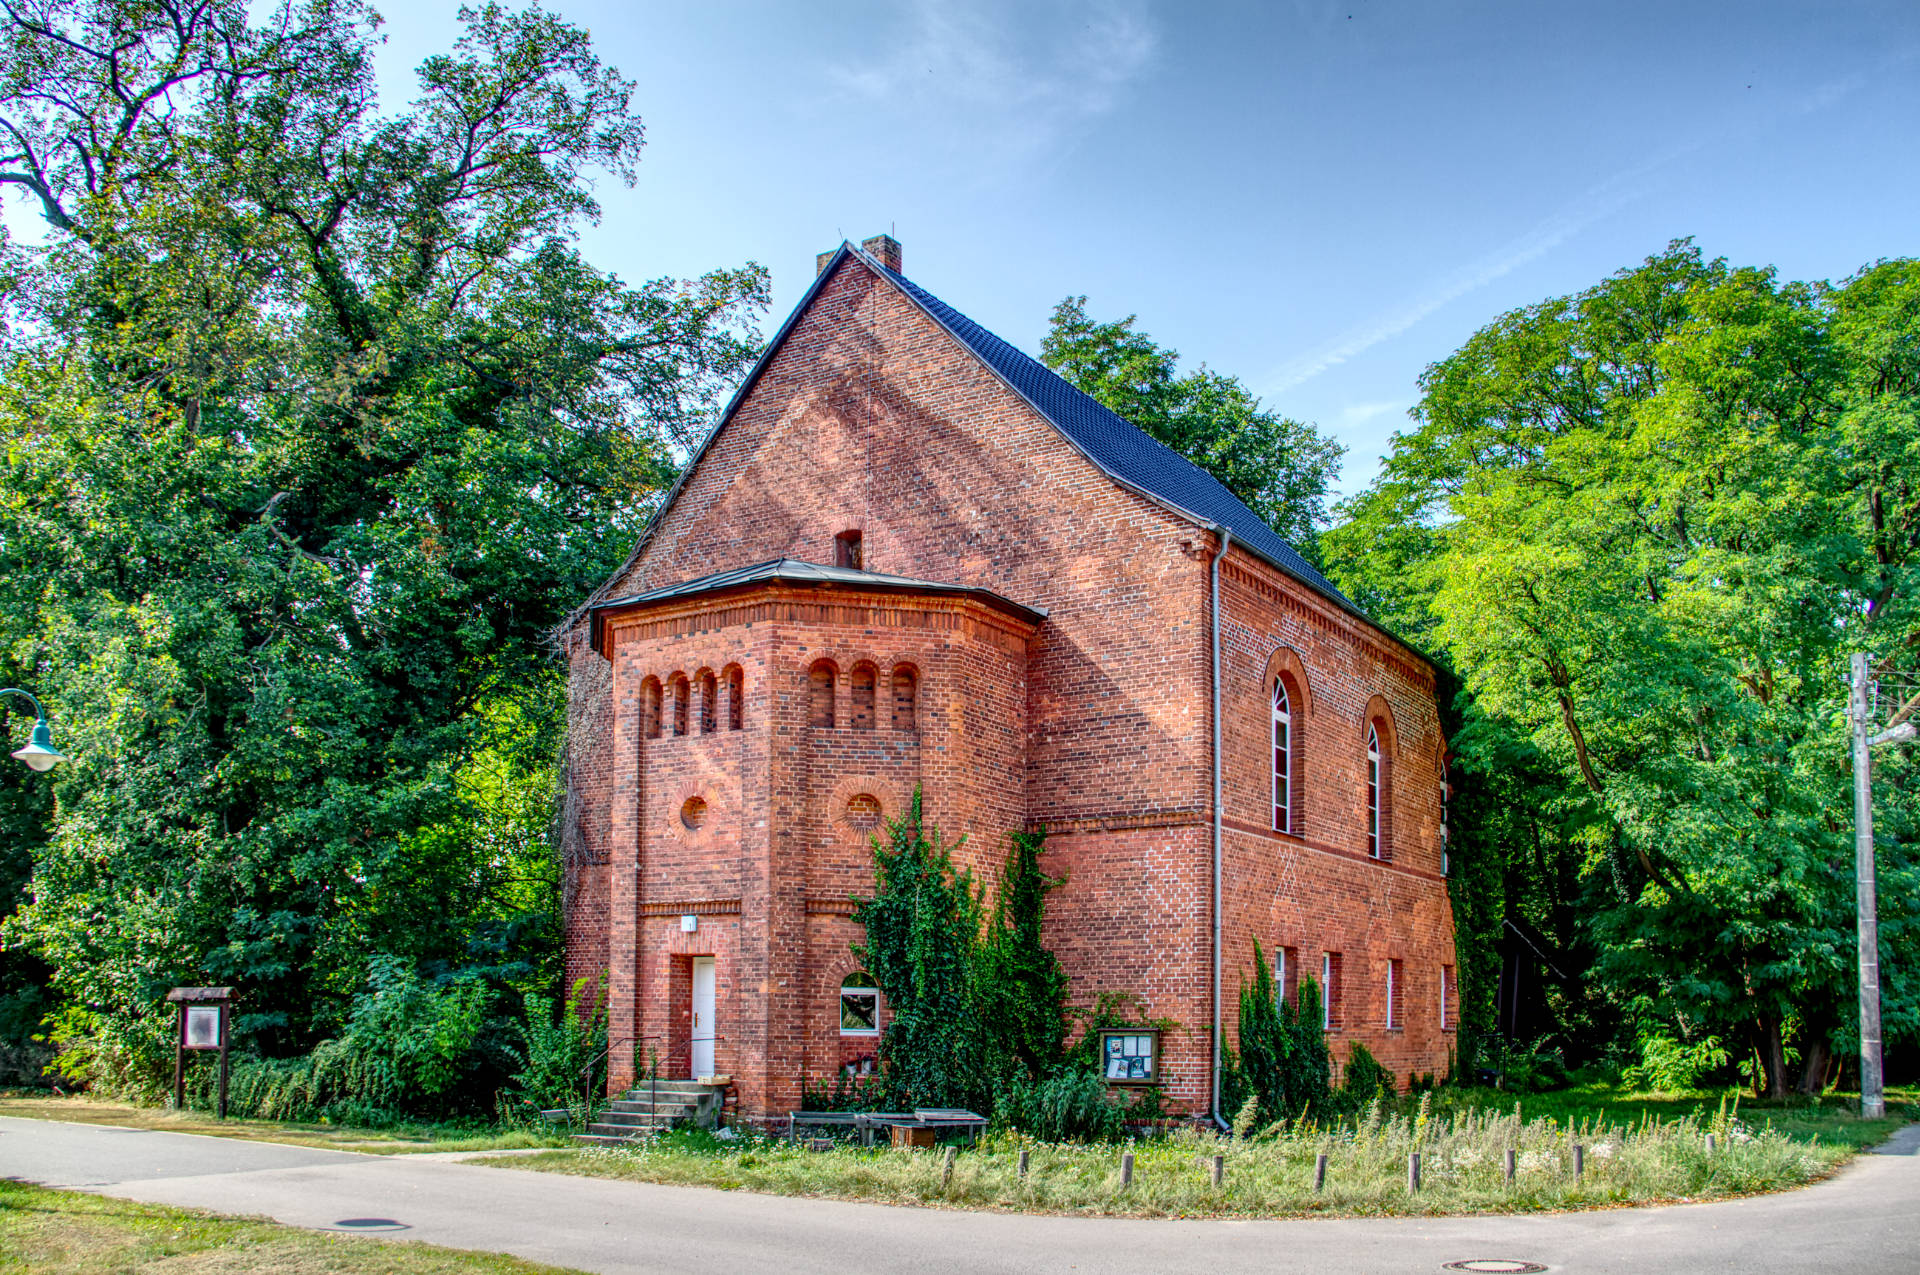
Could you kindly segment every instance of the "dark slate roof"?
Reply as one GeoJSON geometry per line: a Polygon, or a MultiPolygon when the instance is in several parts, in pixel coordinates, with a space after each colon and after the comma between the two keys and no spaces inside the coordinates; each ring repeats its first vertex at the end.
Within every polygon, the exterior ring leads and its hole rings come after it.
{"type": "Polygon", "coordinates": [[[1044,416],[1105,472],[1205,521],[1229,527],[1235,542],[1260,555],[1350,611],[1359,609],[1219,480],[1070,384],[1046,366],[985,329],[902,276],[867,258],[1044,416]]]}
{"type": "Polygon", "coordinates": [[[590,608],[594,618],[593,644],[601,647],[601,612],[772,583],[821,588],[840,588],[870,592],[914,593],[973,597],[1005,613],[1038,625],[1046,617],[1046,610],[1020,604],[984,588],[910,578],[786,559],[778,559],[716,573],[636,594],[595,602],[590,608]]]}

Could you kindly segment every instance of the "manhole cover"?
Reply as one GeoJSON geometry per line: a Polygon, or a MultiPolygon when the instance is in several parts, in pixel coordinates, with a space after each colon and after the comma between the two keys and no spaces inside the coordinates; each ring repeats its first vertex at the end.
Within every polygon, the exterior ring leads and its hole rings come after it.
{"type": "Polygon", "coordinates": [[[1443,1264],[1443,1269],[1466,1272],[1497,1273],[1501,1275],[1528,1275],[1549,1270],[1546,1266],[1529,1261],[1514,1259],[1467,1259],[1443,1264]]]}
{"type": "Polygon", "coordinates": [[[335,1221],[334,1227],[356,1230],[391,1230],[410,1229],[407,1225],[389,1218],[352,1218],[335,1221]]]}

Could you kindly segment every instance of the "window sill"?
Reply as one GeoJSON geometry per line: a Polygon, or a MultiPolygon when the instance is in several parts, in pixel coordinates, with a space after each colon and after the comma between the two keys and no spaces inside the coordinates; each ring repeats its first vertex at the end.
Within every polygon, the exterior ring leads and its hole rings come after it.
{"type": "Polygon", "coordinates": [[[881,1034],[880,1030],[862,1031],[857,1031],[842,1029],[839,1034],[842,1038],[857,1039],[877,1039],[881,1034]]]}

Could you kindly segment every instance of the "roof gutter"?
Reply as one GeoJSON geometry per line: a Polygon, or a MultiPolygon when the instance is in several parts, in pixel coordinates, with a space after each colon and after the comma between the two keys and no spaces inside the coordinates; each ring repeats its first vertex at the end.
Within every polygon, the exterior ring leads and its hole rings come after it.
{"type": "Polygon", "coordinates": [[[1222,998],[1222,874],[1223,858],[1222,763],[1223,741],[1222,715],[1220,565],[1232,542],[1231,529],[1215,523],[1211,528],[1218,536],[1218,549],[1210,564],[1211,646],[1212,800],[1212,1041],[1210,1110],[1214,1123],[1225,1131],[1230,1128],[1220,1109],[1223,1056],[1222,998]]]}

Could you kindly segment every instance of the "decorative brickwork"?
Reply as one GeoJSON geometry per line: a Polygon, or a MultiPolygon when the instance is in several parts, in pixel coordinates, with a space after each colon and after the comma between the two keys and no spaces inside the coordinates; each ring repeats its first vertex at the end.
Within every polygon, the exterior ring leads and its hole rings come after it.
{"type": "MultiPolygon", "coordinates": [[[[868,836],[922,785],[929,819],[963,842],[959,862],[991,880],[1011,829],[1049,828],[1048,870],[1069,879],[1050,899],[1049,936],[1083,1005],[1103,991],[1137,994],[1149,1016],[1171,1019],[1160,1062],[1169,1101],[1198,1114],[1209,1105],[1213,896],[1209,566],[1219,544],[1212,530],[1116,481],[859,255],[841,254],[604,598],[639,598],[583,615],[565,637],[574,683],[567,826],[569,975],[608,974],[615,1088],[653,1057],[670,1076],[688,1066],[692,957],[714,956],[718,981],[716,1068],[733,1076],[743,1114],[776,1115],[797,1105],[801,1084],[872,1056],[874,1038],[841,1036],[839,995],[859,933],[849,900],[872,889],[868,836]],[[653,592],[776,558],[843,566],[840,576],[811,585],[774,577],[647,599],[653,592]]],[[[1364,1040],[1397,1075],[1447,1068],[1440,979],[1455,959],[1440,857],[1440,739],[1430,667],[1400,643],[1235,543],[1222,567],[1223,1003],[1231,1016],[1256,937],[1270,955],[1288,949],[1317,977],[1322,952],[1343,954],[1340,1036],[1364,1040]],[[1366,724],[1382,720],[1393,861],[1368,856],[1363,822],[1366,724]],[[1273,829],[1273,684],[1286,678],[1292,726],[1290,831],[1273,829]],[[1387,961],[1397,961],[1404,1024],[1386,1031],[1387,961]]]]}

